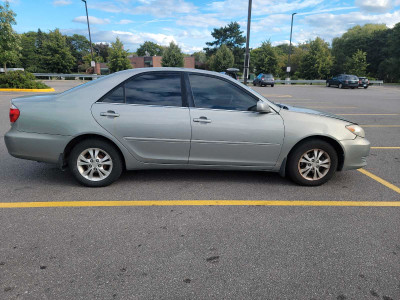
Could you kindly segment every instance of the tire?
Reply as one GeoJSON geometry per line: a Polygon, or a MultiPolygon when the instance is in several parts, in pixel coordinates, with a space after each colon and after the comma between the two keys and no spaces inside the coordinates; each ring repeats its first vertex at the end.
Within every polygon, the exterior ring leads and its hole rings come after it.
{"type": "Polygon", "coordinates": [[[93,187],[101,187],[108,186],[119,178],[123,169],[123,164],[121,156],[115,147],[108,142],[98,139],[88,139],[77,144],[70,153],[68,161],[69,168],[76,180],[84,186],[93,187]],[[102,164],[101,159],[105,159],[102,164]]]}
{"type": "Polygon", "coordinates": [[[330,87],[330,83],[328,81],[326,84],[326,87],[330,87]]]}
{"type": "Polygon", "coordinates": [[[369,86],[365,86],[364,89],[367,89],[368,87],[369,86]]]}
{"type": "Polygon", "coordinates": [[[351,89],[355,89],[355,87],[351,87],[351,89]]]}
{"type": "Polygon", "coordinates": [[[316,186],[324,184],[332,178],[337,169],[338,161],[338,157],[336,152],[332,145],[322,140],[316,139],[311,139],[300,144],[293,149],[288,158],[286,170],[290,179],[299,185],[310,186],[316,186]],[[318,151],[317,154],[321,153],[320,158],[325,164],[318,166],[318,163],[312,160],[315,156],[315,150],[318,151]],[[314,166],[318,169],[319,173],[315,170],[314,166]],[[310,163],[305,163],[305,161],[310,161],[310,163]],[[305,170],[302,173],[301,170],[305,170]]]}
{"type": "Polygon", "coordinates": [[[339,89],[342,89],[343,87],[342,83],[341,82],[338,86],[339,89]]]}
{"type": "Polygon", "coordinates": [[[274,87],[274,84],[272,84],[271,87],[274,87]]]}
{"type": "Polygon", "coordinates": [[[253,86],[256,86],[256,83],[253,82],[253,86]]]}

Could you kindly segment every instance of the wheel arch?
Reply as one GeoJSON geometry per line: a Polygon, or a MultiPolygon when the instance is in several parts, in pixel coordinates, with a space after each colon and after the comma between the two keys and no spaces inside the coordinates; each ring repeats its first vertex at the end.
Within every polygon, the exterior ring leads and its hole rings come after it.
{"type": "Polygon", "coordinates": [[[298,141],[291,149],[285,158],[283,162],[279,173],[283,176],[285,176],[286,172],[287,164],[287,159],[299,145],[307,141],[317,139],[322,140],[330,144],[335,150],[338,156],[338,162],[337,171],[341,171],[343,167],[344,163],[344,150],[343,148],[338,141],[333,138],[327,136],[317,135],[312,135],[314,136],[309,136],[298,141]]]}
{"type": "Polygon", "coordinates": [[[104,141],[113,145],[120,155],[122,159],[123,165],[123,169],[126,169],[126,159],[123,153],[120,148],[115,142],[108,138],[104,136],[99,134],[87,133],[88,134],[83,134],[75,137],[71,140],[69,142],[64,149],[62,160],[62,164],[61,167],[64,168],[68,165],[67,164],[70,153],[74,146],[75,146],[82,141],[88,139],[92,138],[93,139],[98,139],[104,141]]]}

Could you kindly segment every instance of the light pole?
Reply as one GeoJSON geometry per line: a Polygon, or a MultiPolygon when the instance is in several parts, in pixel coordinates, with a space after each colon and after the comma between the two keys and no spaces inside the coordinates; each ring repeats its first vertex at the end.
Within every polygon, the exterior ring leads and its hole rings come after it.
{"type": "Polygon", "coordinates": [[[93,64],[93,53],[92,42],[91,38],[90,27],[88,13],[87,4],[86,0],[83,0],[81,1],[85,3],[86,14],[87,18],[87,22],[89,35],[90,46],[91,56],[91,66],[94,67],[92,64],[93,64]]]}
{"type": "Polygon", "coordinates": [[[250,58],[249,53],[249,49],[250,31],[251,14],[252,6],[252,0],[249,0],[248,9],[247,31],[246,42],[245,56],[244,67],[244,73],[243,71],[244,77],[244,84],[247,84],[247,80],[249,69],[249,60],[250,58]]]}
{"type": "Polygon", "coordinates": [[[291,40],[292,42],[292,37],[293,21],[294,15],[298,13],[292,13],[291,22],[290,40],[289,50],[288,59],[287,76],[287,78],[290,78],[290,70],[291,72],[290,61],[291,51],[292,45],[291,40]]]}

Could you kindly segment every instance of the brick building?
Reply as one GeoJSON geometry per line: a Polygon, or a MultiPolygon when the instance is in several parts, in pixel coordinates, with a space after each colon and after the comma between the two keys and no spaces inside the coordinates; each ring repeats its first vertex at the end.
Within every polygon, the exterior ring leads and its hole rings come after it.
{"type": "MultiPolygon", "coordinates": [[[[133,68],[157,67],[162,67],[161,63],[162,59],[162,56],[137,56],[133,57],[128,57],[131,62],[133,68]]],[[[184,57],[184,68],[195,68],[195,60],[194,56],[187,56],[189,57],[184,57]]]]}

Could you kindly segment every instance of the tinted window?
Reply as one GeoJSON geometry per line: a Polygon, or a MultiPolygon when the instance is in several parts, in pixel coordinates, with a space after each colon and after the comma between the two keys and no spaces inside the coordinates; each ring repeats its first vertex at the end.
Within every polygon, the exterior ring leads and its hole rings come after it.
{"type": "Polygon", "coordinates": [[[145,74],[128,81],[125,85],[125,95],[127,104],[159,105],[166,106],[182,106],[181,87],[181,78],[179,73],[152,73],[150,74],[145,74]]]}
{"type": "Polygon", "coordinates": [[[345,79],[348,80],[357,80],[359,79],[355,76],[349,75],[348,77],[347,75],[345,79]]]}
{"type": "Polygon", "coordinates": [[[221,109],[247,111],[255,107],[257,100],[239,88],[232,84],[223,80],[211,77],[191,74],[189,76],[194,99],[195,106],[199,108],[221,109]]]}
{"type": "Polygon", "coordinates": [[[124,90],[123,86],[121,86],[109,93],[102,99],[102,102],[113,103],[124,103],[124,90]]]}
{"type": "Polygon", "coordinates": [[[274,76],[271,74],[266,74],[265,76],[268,78],[272,78],[274,76]]]}

